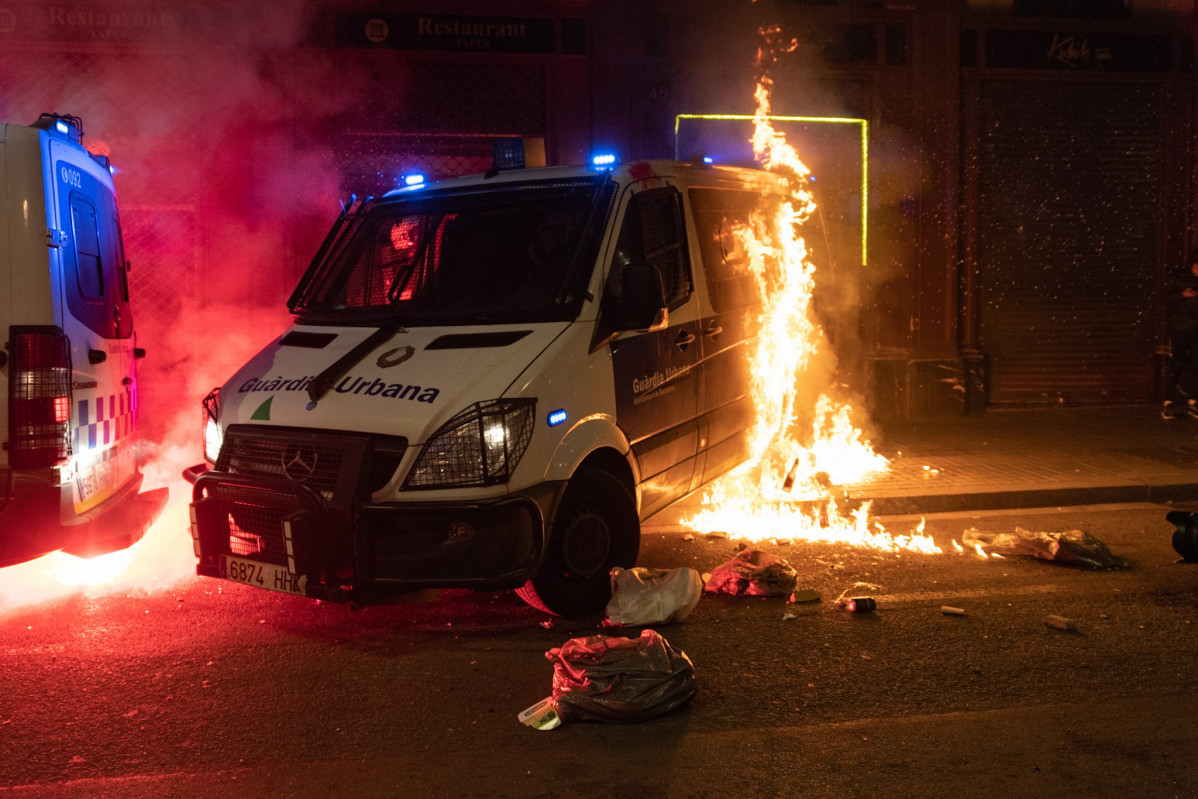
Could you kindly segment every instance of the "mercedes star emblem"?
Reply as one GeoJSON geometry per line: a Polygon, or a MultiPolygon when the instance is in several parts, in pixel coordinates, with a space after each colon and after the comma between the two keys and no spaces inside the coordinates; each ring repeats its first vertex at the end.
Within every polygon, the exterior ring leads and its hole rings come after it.
{"type": "Polygon", "coordinates": [[[283,474],[289,479],[298,482],[303,482],[309,479],[317,469],[318,456],[314,447],[306,445],[287,444],[281,452],[281,462],[283,474]]]}

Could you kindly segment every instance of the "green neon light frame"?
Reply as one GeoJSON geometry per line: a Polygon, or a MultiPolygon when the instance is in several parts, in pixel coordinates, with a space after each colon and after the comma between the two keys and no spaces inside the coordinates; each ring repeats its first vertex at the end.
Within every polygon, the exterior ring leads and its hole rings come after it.
{"type": "MultiPolygon", "coordinates": [[[[862,118],[799,116],[771,116],[764,117],[769,121],[853,125],[857,125],[860,129],[861,157],[862,161],[861,180],[861,254],[862,264],[867,264],[868,230],[868,121],[862,118]]],[[[757,118],[753,115],[735,114],[677,114],[675,120],[675,159],[682,157],[677,151],[681,122],[685,120],[709,120],[752,121],[757,118]]]]}

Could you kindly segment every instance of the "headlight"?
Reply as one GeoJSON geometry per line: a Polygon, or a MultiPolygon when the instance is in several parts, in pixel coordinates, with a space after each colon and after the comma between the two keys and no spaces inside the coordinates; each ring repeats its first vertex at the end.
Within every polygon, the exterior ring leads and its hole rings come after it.
{"type": "Polygon", "coordinates": [[[207,461],[215,464],[219,455],[223,437],[219,422],[220,410],[220,404],[219,387],[204,398],[202,405],[202,415],[204,450],[204,456],[207,461]]]}
{"type": "Polygon", "coordinates": [[[513,400],[495,400],[476,404],[456,415],[433,434],[425,445],[404,484],[405,488],[414,489],[494,485],[508,481],[531,440],[536,399],[513,400]]]}

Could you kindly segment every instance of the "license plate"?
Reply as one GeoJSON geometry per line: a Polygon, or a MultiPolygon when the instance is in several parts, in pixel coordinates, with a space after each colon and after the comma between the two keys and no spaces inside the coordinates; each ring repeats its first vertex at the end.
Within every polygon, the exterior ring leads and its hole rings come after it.
{"type": "Polygon", "coordinates": [[[278,565],[259,562],[231,556],[220,556],[220,574],[222,578],[260,588],[301,596],[305,595],[307,575],[297,575],[278,565]]]}

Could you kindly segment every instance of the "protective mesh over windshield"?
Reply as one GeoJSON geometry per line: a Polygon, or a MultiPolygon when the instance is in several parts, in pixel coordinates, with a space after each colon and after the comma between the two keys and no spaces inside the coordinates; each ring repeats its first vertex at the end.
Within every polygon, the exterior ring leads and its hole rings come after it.
{"type": "Polygon", "coordinates": [[[571,266],[584,250],[593,254],[592,220],[600,187],[596,179],[536,184],[504,184],[484,190],[397,198],[369,204],[349,222],[348,230],[333,244],[322,263],[311,269],[297,291],[295,312],[325,316],[392,315],[405,319],[435,318],[440,320],[509,317],[514,313],[550,309],[568,301],[576,291],[568,285],[571,266]]]}

